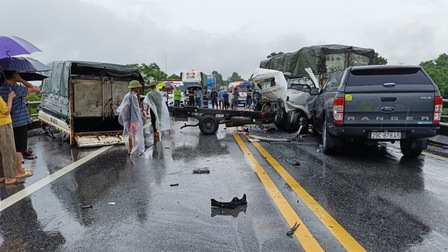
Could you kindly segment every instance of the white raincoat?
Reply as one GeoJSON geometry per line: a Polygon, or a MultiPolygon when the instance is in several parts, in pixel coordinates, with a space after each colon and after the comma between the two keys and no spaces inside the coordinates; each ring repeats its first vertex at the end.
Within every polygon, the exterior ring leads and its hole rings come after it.
{"type": "Polygon", "coordinates": [[[126,94],[117,110],[119,114],[118,120],[120,124],[124,126],[123,134],[123,138],[126,139],[125,144],[129,149],[129,143],[128,138],[131,137],[132,141],[132,149],[130,155],[135,154],[139,155],[145,151],[143,131],[143,126],[142,113],[138,101],[137,94],[131,90],[126,94]]]}
{"type": "Polygon", "coordinates": [[[155,127],[157,131],[161,132],[167,130],[171,129],[171,122],[168,109],[165,102],[163,100],[162,94],[157,90],[151,90],[145,97],[143,101],[143,103],[153,111],[155,115],[156,119],[155,127]]]}

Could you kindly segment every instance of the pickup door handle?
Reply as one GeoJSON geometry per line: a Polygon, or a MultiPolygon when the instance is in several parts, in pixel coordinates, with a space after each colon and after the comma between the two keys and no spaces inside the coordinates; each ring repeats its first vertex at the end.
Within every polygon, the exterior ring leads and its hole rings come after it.
{"type": "Polygon", "coordinates": [[[394,83],[384,83],[383,86],[388,88],[395,87],[396,84],[394,83]]]}
{"type": "Polygon", "coordinates": [[[381,101],[384,102],[394,102],[398,99],[395,97],[381,97],[381,101]]]}

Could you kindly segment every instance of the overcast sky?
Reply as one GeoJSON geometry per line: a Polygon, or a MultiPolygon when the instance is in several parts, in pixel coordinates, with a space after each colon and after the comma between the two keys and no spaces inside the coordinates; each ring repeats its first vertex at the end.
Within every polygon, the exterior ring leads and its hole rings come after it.
{"type": "Polygon", "coordinates": [[[2,22],[0,35],[14,35],[24,38],[43,50],[29,56],[46,63],[56,60],[82,60],[122,64],[143,63],[156,63],[169,75],[195,69],[210,75],[214,69],[222,74],[225,79],[235,72],[247,79],[263,59],[272,52],[294,52],[305,46],[328,44],[338,44],[372,48],[392,64],[418,64],[423,61],[434,59],[443,53],[448,53],[448,0],[339,0],[326,0],[302,1],[296,0],[157,0],[1,0],[2,22]]]}

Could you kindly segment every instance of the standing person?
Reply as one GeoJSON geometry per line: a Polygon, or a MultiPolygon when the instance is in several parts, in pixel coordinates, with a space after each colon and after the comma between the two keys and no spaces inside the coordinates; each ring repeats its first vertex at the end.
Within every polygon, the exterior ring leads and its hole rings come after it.
{"type": "Polygon", "coordinates": [[[219,93],[218,91],[218,96],[219,104],[218,102],[219,109],[223,109],[224,105],[223,107],[224,104],[223,103],[223,96],[225,89],[224,91],[224,87],[221,87],[219,93]]]}
{"type": "Polygon", "coordinates": [[[174,106],[176,107],[180,107],[180,104],[182,96],[182,92],[179,87],[178,85],[173,92],[174,94],[174,106]]]}
{"type": "Polygon", "coordinates": [[[249,86],[246,92],[247,95],[246,98],[244,110],[246,110],[246,108],[248,108],[250,112],[252,109],[252,94],[253,94],[251,89],[249,86]]]}
{"type": "Polygon", "coordinates": [[[165,87],[163,87],[160,93],[162,94],[163,100],[168,107],[168,94],[165,87]]]}
{"type": "Polygon", "coordinates": [[[226,111],[228,109],[230,105],[229,100],[229,95],[226,90],[224,90],[223,99],[223,107],[226,111]]]}
{"type": "Polygon", "coordinates": [[[16,166],[17,159],[15,146],[11,144],[14,142],[14,133],[12,125],[12,121],[10,113],[12,105],[13,98],[17,96],[15,94],[12,90],[10,93],[9,91],[7,102],[5,102],[0,96],[0,155],[1,157],[0,182],[4,182],[8,185],[9,184],[22,183],[25,181],[22,179],[16,179],[16,171],[17,165],[16,166]]]}
{"type": "Polygon", "coordinates": [[[210,94],[210,99],[212,103],[212,108],[215,109],[215,105],[217,109],[218,107],[218,93],[215,88],[213,88],[210,94]]]}
{"type": "Polygon", "coordinates": [[[145,149],[144,145],[143,126],[143,122],[139,99],[140,95],[140,90],[142,86],[138,80],[132,80],[129,84],[127,88],[131,90],[126,94],[117,110],[119,113],[118,122],[124,126],[123,133],[123,137],[128,137],[128,141],[126,144],[128,148],[128,155],[136,154],[140,155],[145,149]]]}
{"type": "Polygon", "coordinates": [[[202,92],[200,88],[196,88],[195,94],[196,100],[196,105],[198,108],[202,108],[202,92]]]}
{"type": "Polygon", "coordinates": [[[188,93],[188,99],[189,97],[188,104],[190,106],[194,106],[195,104],[195,94],[193,90],[193,87],[190,87],[188,93]]]}
{"type": "Polygon", "coordinates": [[[237,110],[238,106],[239,94],[238,88],[235,87],[233,92],[232,95],[232,108],[233,110],[237,110]]]}
{"type": "Polygon", "coordinates": [[[151,84],[150,87],[151,91],[147,93],[143,101],[144,105],[144,112],[149,110],[151,118],[152,128],[153,128],[154,138],[156,141],[160,141],[160,132],[166,130],[170,130],[170,121],[169,112],[167,107],[163,100],[162,94],[156,88],[156,84],[151,84]]]}
{"type": "Polygon", "coordinates": [[[4,71],[5,81],[0,89],[0,95],[4,101],[8,100],[9,93],[13,91],[16,96],[12,101],[12,107],[10,112],[14,134],[16,153],[16,177],[21,178],[31,176],[33,175],[33,170],[22,168],[23,154],[27,149],[28,129],[28,125],[32,123],[31,117],[30,117],[25,100],[25,97],[30,93],[39,92],[40,88],[23,79],[18,72],[10,71],[4,71]]]}

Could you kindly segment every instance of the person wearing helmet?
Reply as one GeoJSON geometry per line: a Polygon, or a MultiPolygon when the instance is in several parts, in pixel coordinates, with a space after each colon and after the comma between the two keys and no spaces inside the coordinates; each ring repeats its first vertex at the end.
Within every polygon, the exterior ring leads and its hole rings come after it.
{"type": "Polygon", "coordinates": [[[144,145],[143,126],[142,112],[139,104],[140,90],[142,86],[138,80],[132,80],[127,88],[131,90],[126,94],[117,110],[119,114],[118,120],[120,124],[124,126],[123,134],[123,138],[128,137],[128,142],[126,142],[128,149],[128,154],[130,155],[135,154],[139,155],[143,153],[145,149],[144,145]]]}

